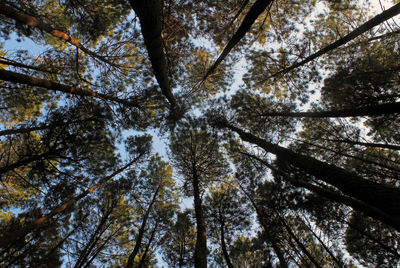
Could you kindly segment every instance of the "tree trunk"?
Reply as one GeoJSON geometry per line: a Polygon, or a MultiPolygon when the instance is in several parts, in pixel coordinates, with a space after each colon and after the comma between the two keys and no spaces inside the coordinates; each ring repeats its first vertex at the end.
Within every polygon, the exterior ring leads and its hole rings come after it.
{"type": "Polygon", "coordinates": [[[6,166],[0,167],[0,175],[2,174],[27,165],[34,162],[44,159],[44,158],[49,159],[55,158],[59,157],[59,153],[65,150],[66,149],[50,149],[49,151],[36,155],[30,157],[26,159],[20,160],[14,163],[10,164],[6,166]]]}
{"type": "Polygon", "coordinates": [[[220,226],[220,231],[221,249],[228,268],[233,268],[233,265],[230,259],[226,244],[225,239],[225,223],[222,215],[221,214],[219,218],[220,226]]]}
{"type": "Polygon", "coordinates": [[[343,140],[339,139],[327,139],[327,141],[338,142],[346,143],[354,145],[359,145],[367,147],[380,148],[395,150],[400,150],[400,146],[392,144],[375,143],[371,143],[365,142],[354,141],[347,139],[343,140]]]}
{"type": "Polygon", "coordinates": [[[274,77],[280,74],[284,74],[311,61],[322,55],[343,45],[349,42],[369,30],[383,22],[399,14],[400,12],[400,3],[388,9],[379,14],[370,20],[366,22],[342,38],[332,43],[324,48],[309,56],[305,59],[300,62],[296,63],[291,66],[271,75],[267,79],[274,77]]]}
{"type": "Polygon", "coordinates": [[[63,40],[80,49],[87,54],[101,61],[113,66],[117,66],[108,60],[104,57],[97,54],[97,53],[93,52],[86,48],[77,40],[65,33],[54,28],[50,25],[45,23],[34,17],[27,14],[21,12],[7,5],[0,3],[0,14],[2,14],[21,23],[25,24],[31,27],[35,27],[52,35],[53,36],[63,40]]]}
{"type": "Polygon", "coordinates": [[[109,209],[106,213],[101,219],[95,231],[91,236],[85,247],[80,253],[79,257],[74,266],[74,268],[78,268],[83,266],[83,265],[86,261],[89,255],[101,237],[104,232],[106,231],[109,226],[108,227],[103,229],[113,209],[109,209]]]}
{"type": "Polygon", "coordinates": [[[204,217],[203,213],[202,202],[199,185],[199,178],[197,174],[194,165],[193,167],[194,175],[193,173],[192,183],[194,195],[194,204],[195,214],[197,226],[197,231],[195,248],[194,259],[194,264],[195,268],[207,268],[207,241],[206,226],[204,217]]]}
{"type": "Polygon", "coordinates": [[[71,86],[62,84],[55,82],[26,75],[5,70],[0,70],[0,79],[7,81],[23,84],[31,86],[35,86],[44,88],[55,91],[59,91],[75,95],[86,97],[90,97],[100,99],[106,101],[110,101],[114,102],[131,107],[136,107],[140,108],[140,105],[135,101],[121,99],[111,96],[105,94],[97,93],[88,89],[78,88],[71,86]]]}
{"type": "Polygon", "coordinates": [[[322,118],[326,118],[347,117],[370,116],[377,116],[385,114],[395,114],[400,113],[400,105],[399,101],[394,103],[388,103],[363,107],[352,109],[347,109],[326,111],[306,112],[273,112],[263,113],[262,116],[270,117],[275,116],[293,117],[322,118]]]}
{"type": "Polygon", "coordinates": [[[234,47],[245,35],[250,29],[256,20],[264,11],[274,0],[257,0],[252,6],[249,11],[246,15],[243,21],[236,32],[231,38],[220,55],[215,62],[207,71],[201,82],[202,83],[215,71],[218,66],[226,57],[234,47]]]}
{"type": "Polygon", "coordinates": [[[59,72],[48,70],[42,67],[33,66],[24,64],[9,60],[1,60],[0,58],[0,64],[9,65],[16,67],[24,68],[38,71],[53,74],[60,74],[60,72],[59,72]]]}
{"type": "MultiPolygon", "coordinates": [[[[310,223],[308,221],[308,224],[305,223],[305,225],[313,235],[316,238],[326,251],[331,257],[333,261],[337,264],[339,268],[342,268],[343,266],[342,262],[341,264],[340,262],[329,248],[322,240],[313,230],[310,223]]],[[[304,223],[303,219],[298,216],[298,218],[302,220],[304,223]]]]}
{"type": "Polygon", "coordinates": [[[134,264],[134,260],[138,253],[140,249],[145,231],[145,230],[147,223],[152,207],[156,200],[159,191],[161,187],[161,184],[159,184],[148,207],[143,217],[142,223],[139,229],[139,231],[135,241],[135,246],[132,252],[129,256],[126,268],[133,268],[134,264]]]}
{"type": "Polygon", "coordinates": [[[387,223],[399,230],[400,227],[399,221],[400,215],[400,208],[398,205],[400,201],[400,189],[394,188],[367,180],[353,173],[338,167],[323,162],[311,157],[302,155],[278,145],[273,144],[266,141],[240,129],[226,122],[220,122],[221,125],[239,134],[242,140],[255,144],[262,148],[267,152],[274,154],[280,160],[296,167],[335,187],[347,195],[357,199],[383,212],[383,214],[391,215],[393,220],[387,223]]]}
{"type": "Polygon", "coordinates": [[[144,267],[148,252],[149,252],[152,241],[154,240],[155,234],[156,233],[159,222],[157,220],[157,222],[151,233],[151,235],[148,242],[144,252],[141,258],[140,262],[138,266],[138,268],[142,268],[144,267]]]}
{"type": "Polygon", "coordinates": [[[17,134],[21,134],[28,133],[33,131],[40,130],[48,129],[50,127],[46,125],[42,125],[42,126],[33,127],[29,127],[25,128],[23,127],[12,129],[8,129],[0,131],[0,136],[3,136],[17,134]]]}
{"type": "Polygon", "coordinates": [[[162,30],[162,0],[128,0],[131,6],[139,18],[142,33],[152,66],[154,74],[163,94],[169,102],[171,111],[176,111],[178,108],[178,104],[172,92],[169,81],[168,72],[168,67],[165,53],[163,47],[163,43],[161,34],[162,30]]]}
{"type": "Polygon", "coordinates": [[[291,228],[287,223],[284,218],[282,218],[279,214],[278,217],[282,224],[285,228],[291,237],[295,240],[296,244],[300,247],[301,250],[317,268],[322,268],[319,264],[315,259],[304,245],[297,237],[294,233],[291,228]]]}
{"type": "Polygon", "coordinates": [[[143,155],[140,155],[129,163],[108,176],[104,177],[97,183],[80,194],[63,203],[63,204],[59,206],[54,209],[49,213],[37,219],[32,222],[26,224],[23,228],[16,231],[10,234],[6,234],[0,241],[0,248],[4,248],[10,245],[16,241],[25,237],[29,233],[33,230],[38,228],[42,226],[56,215],[61,213],[75,205],[78,201],[86,196],[91,193],[99,187],[117,175],[122,172],[140,159],[143,155]]]}
{"type": "Polygon", "coordinates": [[[264,218],[261,211],[258,207],[254,200],[249,194],[242,186],[238,181],[238,183],[239,187],[243,193],[247,196],[250,201],[250,202],[255,210],[260,223],[263,228],[268,240],[267,242],[270,243],[273,249],[279,260],[280,266],[282,268],[288,268],[288,265],[285,259],[284,255],[274,237],[269,233],[268,226],[264,221],[264,218]]]}

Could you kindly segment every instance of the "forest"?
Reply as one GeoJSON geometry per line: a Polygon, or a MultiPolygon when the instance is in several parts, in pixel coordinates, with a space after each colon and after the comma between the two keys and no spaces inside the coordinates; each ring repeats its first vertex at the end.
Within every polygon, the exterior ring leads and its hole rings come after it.
{"type": "Polygon", "coordinates": [[[400,3],[396,0],[69,0],[0,0],[0,267],[179,267],[278,268],[299,267],[312,268],[335,267],[400,267],[400,42],[400,3]]]}

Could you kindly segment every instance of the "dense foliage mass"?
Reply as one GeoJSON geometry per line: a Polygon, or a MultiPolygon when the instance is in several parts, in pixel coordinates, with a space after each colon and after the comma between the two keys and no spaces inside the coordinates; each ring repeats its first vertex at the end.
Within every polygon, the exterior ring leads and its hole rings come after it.
{"type": "Polygon", "coordinates": [[[0,267],[284,267],[395,267],[400,264],[400,119],[400,74],[399,25],[395,22],[400,6],[395,2],[340,0],[204,0],[31,0],[1,0],[0,8],[0,267]]]}

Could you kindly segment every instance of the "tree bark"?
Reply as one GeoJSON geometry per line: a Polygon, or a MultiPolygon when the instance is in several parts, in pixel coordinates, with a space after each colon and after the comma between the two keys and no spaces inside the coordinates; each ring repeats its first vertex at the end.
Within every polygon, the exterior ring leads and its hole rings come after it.
{"type": "Polygon", "coordinates": [[[114,102],[131,107],[136,107],[140,108],[140,105],[135,101],[121,99],[111,96],[105,94],[97,93],[88,89],[80,88],[75,87],[55,82],[48,80],[37,78],[30,76],[5,70],[0,70],[0,79],[11,82],[40,87],[55,91],[58,91],[75,95],[86,97],[90,97],[100,99],[106,101],[110,101],[114,102]]]}
{"type": "Polygon", "coordinates": [[[178,104],[172,92],[170,85],[168,74],[168,67],[165,53],[163,47],[163,43],[161,34],[162,30],[162,0],[128,0],[131,6],[139,18],[142,33],[152,66],[154,74],[162,92],[169,102],[171,111],[175,112],[178,108],[178,104]]]}
{"type": "Polygon", "coordinates": [[[75,205],[78,201],[94,191],[99,187],[117,175],[125,170],[140,159],[143,155],[140,155],[126,165],[116,171],[110,175],[102,178],[97,183],[80,194],[63,203],[63,204],[55,208],[49,213],[37,219],[32,222],[28,223],[22,228],[10,234],[5,235],[0,241],[0,248],[4,248],[10,245],[16,241],[25,237],[29,233],[34,230],[42,226],[56,215],[61,213],[75,205]]]}
{"type": "Polygon", "coordinates": [[[219,124],[237,133],[243,140],[259,146],[267,152],[274,154],[281,160],[294,166],[337,188],[345,194],[361,201],[379,210],[384,214],[390,215],[394,219],[389,224],[398,229],[400,228],[399,222],[400,218],[400,208],[398,205],[400,201],[400,189],[391,187],[371,181],[365,179],[353,173],[338,167],[326,163],[311,157],[299,154],[295,152],[257,137],[234,126],[224,121],[219,124]]]}
{"type": "Polygon", "coordinates": [[[111,62],[104,57],[99,55],[96,53],[86,48],[76,39],[61,31],[54,28],[50,25],[45,23],[34,17],[27,14],[21,12],[5,4],[0,3],[0,13],[14,20],[29,26],[31,27],[35,27],[52,35],[53,36],[63,40],[80,49],[87,54],[95,58],[112,66],[116,67],[117,65],[111,62]]]}
{"type": "Polygon", "coordinates": [[[295,117],[299,118],[303,117],[312,118],[328,118],[347,117],[370,116],[377,116],[385,114],[396,114],[400,113],[400,105],[399,101],[394,103],[389,103],[374,105],[352,109],[347,109],[326,111],[306,112],[273,112],[263,113],[262,116],[270,117],[274,116],[295,117]]]}
{"type": "Polygon", "coordinates": [[[324,48],[309,56],[305,59],[286,68],[271,75],[267,79],[274,77],[278,75],[287,73],[292,70],[305,64],[328,52],[337,48],[349,42],[369,30],[383,22],[399,14],[400,12],[400,3],[388,9],[379,14],[370,20],[366,22],[342,38],[332,43],[324,48]]]}
{"type": "Polygon", "coordinates": [[[135,246],[131,254],[129,255],[127,264],[126,268],[133,268],[134,264],[134,260],[138,253],[140,249],[145,231],[147,223],[152,207],[156,200],[159,191],[161,187],[161,184],[159,184],[148,207],[143,217],[142,223],[139,229],[139,231],[135,241],[135,246]]]}

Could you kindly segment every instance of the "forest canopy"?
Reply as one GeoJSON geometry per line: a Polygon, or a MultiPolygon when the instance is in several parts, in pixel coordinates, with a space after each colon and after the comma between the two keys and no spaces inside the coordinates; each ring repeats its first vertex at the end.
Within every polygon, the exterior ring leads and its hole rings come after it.
{"type": "Polygon", "coordinates": [[[280,267],[395,267],[400,265],[400,49],[399,2],[395,1],[356,0],[101,0],[1,0],[0,6],[0,267],[7,267],[280,267]]]}

